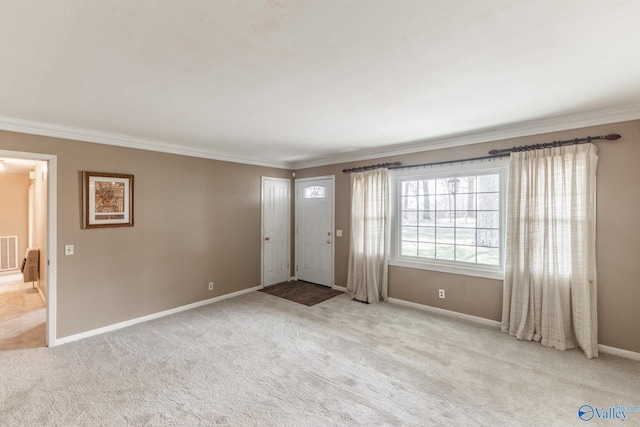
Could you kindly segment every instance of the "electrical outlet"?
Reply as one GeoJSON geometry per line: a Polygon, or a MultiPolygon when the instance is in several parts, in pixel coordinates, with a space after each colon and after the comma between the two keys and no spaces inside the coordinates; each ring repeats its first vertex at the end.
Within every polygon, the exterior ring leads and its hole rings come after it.
{"type": "Polygon", "coordinates": [[[213,290],[214,284],[214,282],[209,282],[208,285],[208,290],[213,290]]]}
{"type": "Polygon", "coordinates": [[[438,294],[439,298],[441,299],[445,299],[445,290],[443,289],[439,289],[438,294]]]}

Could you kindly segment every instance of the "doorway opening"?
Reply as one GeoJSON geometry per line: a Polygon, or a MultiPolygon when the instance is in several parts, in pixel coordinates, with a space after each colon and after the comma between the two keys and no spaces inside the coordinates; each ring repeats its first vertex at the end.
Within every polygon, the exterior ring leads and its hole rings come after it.
{"type": "Polygon", "coordinates": [[[0,150],[0,350],[40,347],[55,345],[55,282],[55,186],[56,156],[41,154],[0,150]]]}

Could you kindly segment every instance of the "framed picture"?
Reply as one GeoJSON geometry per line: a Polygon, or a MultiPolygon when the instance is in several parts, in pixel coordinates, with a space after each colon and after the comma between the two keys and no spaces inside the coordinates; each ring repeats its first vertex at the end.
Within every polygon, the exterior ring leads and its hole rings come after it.
{"type": "Polygon", "coordinates": [[[90,172],[83,171],[83,228],[96,228],[134,226],[134,175],[90,172]]]}

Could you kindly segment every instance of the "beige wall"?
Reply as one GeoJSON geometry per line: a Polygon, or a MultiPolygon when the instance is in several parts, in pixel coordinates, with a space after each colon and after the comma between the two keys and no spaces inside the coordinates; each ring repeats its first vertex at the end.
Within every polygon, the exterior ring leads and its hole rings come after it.
{"type": "Polygon", "coordinates": [[[18,269],[28,246],[28,190],[30,182],[28,173],[10,173],[5,171],[0,173],[0,236],[18,236],[18,269]]]}
{"type": "MultiPolygon", "coordinates": [[[[336,228],[344,231],[344,237],[336,239],[336,285],[345,286],[347,273],[349,222],[349,176],[341,172],[343,168],[389,161],[400,161],[405,165],[456,159],[487,155],[489,149],[614,133],[622,134],[622,138],[616,142],[596,143],[599,148],[597,226],[597,249],[599,340],[601,344],[640,353],[640,311],[637,306],[640,299],[640,262],[636,259],[640,253],[640,227],[636,224],[640,211],[640,192],[636,187],[640,179],[640,121],[628,122],[466,146],[322,167],[296,170],[296,178],[335,174],[336,178],[336,228]]],[[[389,291],[391,297],[499,321],[502,307],[502,281],[391,266],[389,277],[389,291]],[[445,289],[447,297],[444,301],[437,298],[437,289],[445,289]]]]}
{"type": "Polygon", "coordinates": [[[57,156],[57,298],[57,338],[63,337],[207,299],[260,285],[261,217],[260,203],[261,176],[290,178],[290,171],[51,138],[0,131],[0,149],[53,154],[57,156]],[[135,227],[85,230],[81,228],[81,174],[82,170],[102,172],[126,173],[135,174],[135,227]],[[75,244],[75,256],[64,256],[64,244],[75,244]],[[206,290],[208,281],[216,283],[213,291],[206,290]]]}

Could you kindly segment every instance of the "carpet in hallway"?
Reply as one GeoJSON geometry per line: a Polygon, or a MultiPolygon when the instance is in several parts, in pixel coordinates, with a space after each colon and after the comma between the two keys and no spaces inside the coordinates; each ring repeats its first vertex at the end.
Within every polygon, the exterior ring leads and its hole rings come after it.
{"type": "Polygon", "coordinates": [[[0,350],[8,350],[41,347],[45,347],[45,334],[46,310],[38,290],[33,288],[31,283],[24,283],[21,273],[0,276],[0,350]]]}

